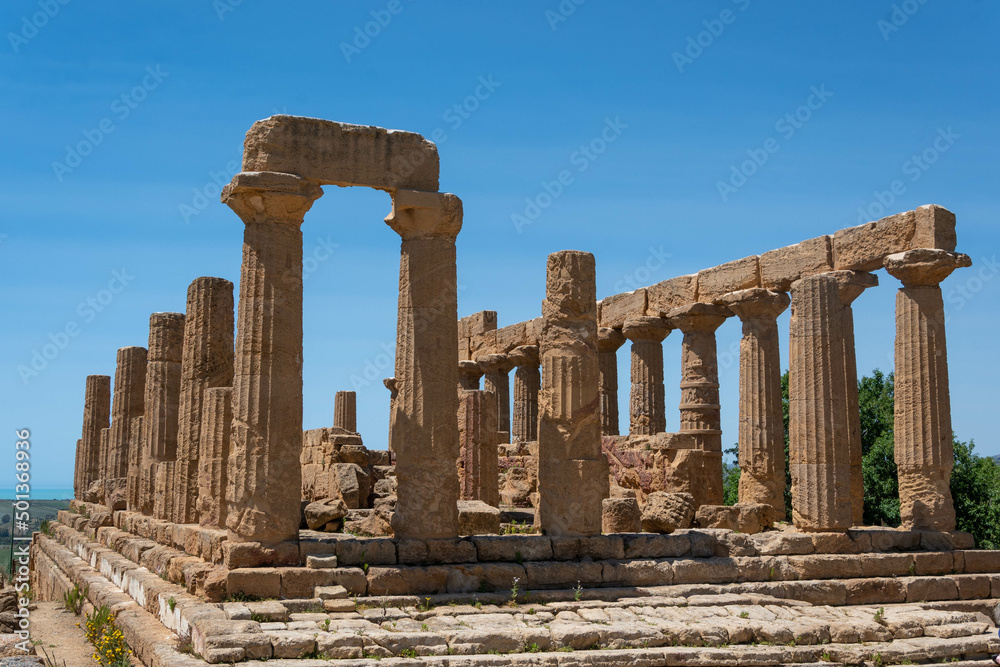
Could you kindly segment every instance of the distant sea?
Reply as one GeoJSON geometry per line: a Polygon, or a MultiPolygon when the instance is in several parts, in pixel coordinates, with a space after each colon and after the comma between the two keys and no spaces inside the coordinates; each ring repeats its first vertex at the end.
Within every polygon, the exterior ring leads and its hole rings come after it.
{"type": "MultiPolygon", "coordinates": [[[[30,498],[38,500],[54,500],[71,499],[75,496],[72,488],[58,487],[31,487],[30,498]]],[[[9,487],[0,487],[0,499],[12,500],[15,496],[15,492],[13,488],[9,487]]]]}

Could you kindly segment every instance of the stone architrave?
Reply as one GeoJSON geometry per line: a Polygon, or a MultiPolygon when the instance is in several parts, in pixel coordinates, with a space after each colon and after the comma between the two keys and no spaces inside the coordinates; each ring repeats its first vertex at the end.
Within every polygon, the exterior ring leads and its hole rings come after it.
{"type": "Polygon", "coordinates": [[[303,250],[301,226],[303,217],[322,192],[321,186],[294,175],[274,172],[242,172],[223,188],[221,200],[232,208],[245,224],[237,321],[236,349],[233,384],[233,425],[227,478],[226,519],[231,539],[268,544],[297,539],[301,516],[302,378],[302,275],[303,250]]]}
{"type": "Polygon", "coordinates": [[[479,359],[478,362],[484,374],[484,382],[483,389],[494,394],[497,401],[497,428],[500,433],[506,433],[508,441],[510,437],[510,396],[509,373],[515,367],[506,354],[489,354],[479,359]]]}
{"type": "Polygon", "coordinates": [[[458,536],[458,511],[459,485],[455,467],[459,454],[457,415],[458,409],[458,339],[456,249],[455,242],[462,225],[462,200],[451,194],[397,189],[392,195],[392,212],[384,221],[402,237],[395,375],[397,393],[393,403],[390,440],[396,457],[397,500],[391,523],[396,538],[449,538],[458,536]]]}
{"type": "Polygon", "coordinates": [[[147,360],[147,349],[142,347],[127,347],[118,349],[117,354],[109,437],[104,480],[106,484],[105,503],[110,500],[107,489],[115,489],[127,484],[129,473],[133,466],[138,471],[138,451],[133,452],[131,447],[133,422],[135,418],[143,416],[147,360]]]}
{"type": "Polygon", "coordinates": [[[625,321],[622,330],[623,335],[632,342],[631,353],[630,435],[652,435],[665,432],[666,426],[663,367],[663,355],[662,342],[674,327],[668,320],[660,317],[643,316],[625,321]]]}
{"type": "Polygon", "coordinates": [[[885,269],[904,284],[897,292],[896,305],[894,447],[899,479],[900,510],[903,527],[912,530],[950,531],[955,529],[955,512],[949,484],[953,461],[953,449],[944,308],[940,283],[956,269],[972,265],[969,255],[930,249],[917,249],[885,257],[885,269]]]}
{"type": "Polygon", "coordinates": [[[102,479],[101,454],[101,431],[110,426],[111,394],[111,377],[104,375],[91,375],[86,378],[85,393],[85,401],[81,442],[80,485],[76,498],[90,502],[97,502],[101,499],[90,496],[90,489],[94,482],[102,479]]]}
{"type": "Polygon", "coordinates": [[[480,390],[463,390],[459,395],[458,425],[460,446],[459,469],[461,492],[460,500],[478,500],[495,507],[499,506],[500,501],[498,479],[498,439],[496,411],[497,407],[496,399],[491,392],[480,390]]]}
{"type": "MultiPolygon", "coordinates": [[[[183,350],[181,366],[181,384],[176,462],[173,481],[162,475],[166,482],[174,485],[170,509],[172,522],[184,524],[199,523],[198,510],[199,479],[204,474],[212,474],[201,464],[202,450],[200,439],[204,393],[209,388],[233,386],[234,356],[233,285],[229,280],[213,277],[199,277],[190,284],[187,292],[183,350]]],[[[252,267],[257,267],[255,251],[244,248],[244,263],[250,261],[252,267]]],[[[244,339],[244,353],[249,354],[252,343],[244,339]]],[[[157,493],[166,493],[165,489],[157,489],[157,493]]]]}
{"type": "Polygon", "coordinates": [[[599,382],[601,428],[602,436],[619,435],[618,378],[617,350],[624,344],[626,339],[620,330],[608,327],[600,327],[598,331],[599,382]]]}
{"type": "Polygon", "coordinates": [[[232,387],[216,387],[205,389],[202,406],[202,421],[200,431],[201,456],[199,460],[198,514],[200,525],[222,527],[226,525],[226,513],[227,505],[225,500],[227,465],[230,451],[232,422],[232,387]]]}
{"type": "Polygon", "coordinates": [[[458,365],[459,371],[459,390],[479,390],[479,380],[482,376],[483,372],[478,362],[470,360],[460,360],[458,365]]]}
{"type": "Polygon", "coordinates": [[[782,410],[781,377],[782,373],[779,346],[779,335],[776,318],[789,307],[790,299],[788,294],[757,288],[728,293],[718,300],[741,319],[739,417],[739,466],[741,471],[738,494],[740,504],[768,504],[775,510],[776,520],[782,521],[786,518],[784,496],[787,483],[784,462],[784,428],[782,410]]]}
{"type": "Polygon", "coordinates": [[[526,345],[514,348],[508,356],[515,365],[513,396],[512,440],[516,443],[538,441],[538,399],[540,384],[539,350],[537,345],[526,345]]]}
{"type": "Polygon", "coordinates": [[[848,443],[851,465],[851,494],[852,522],[854,526],[864,525],[863,513],[864,503],[864,484],[862,468],[862,449],[857,367],[855,345],[854,322],[852,303],[867,289],[878,285],[878,278],[874,274],[857,271],[836,271],[828,273],[838,280],[839,294],[842,307],[844,382],[848,443]]]}
{"type": "Polygon", "coordinates": [[[697,448],[701,451],[706,485],[695,489],[696,505],[717,505],[723,502],[721,423],[716,336],[715,332],[733,313],[724,305],[704,303],[693,303],[673,309],[666,314],[672,324],[683,332],[680,392],[680,433],[692,436],[697,448]]]}
{"type": "Polygon", "coordinates": [[[142,445],[140,456],[138,487],[130,499],[134,509],[148,515],[153,515],[157,469],[161,462],[175,460],[177,451],[178,417],[185,315],[181,313],[152,313],[149,323],[149,338],[142,445]]]}
{"type": "Polygon", "coordinates": [[[595,262],[593,254],[577,251],[562,251],[549,255],[547,263],[546,297],[542,304],[543,321],[539,347],[542,371],[542,383],[539,397],[538,466],[539,502],[536,523],[546,535],[577,536],[600,535],[602,526],[602,501],[609,496],[609,474],[607,460],[601,449],[598,383],[599,379],[595,262]]]}
{"type": "Polygon", "coordinates": [[[353,433],[357,433],[357,396],[355,391],[338,391],[335,396],[334,421],[333,426],[347,431],[353,433]]]}
{"type": "Polygon", "coordinates": [[[829,274],[820,274],[796,280],[791,287],[791,306],[789,368],[789,448],[794,526],[803,531],[844,531],[852,526],[850,451],[848,447],[847,402],[844,384],[844,330],[838,280],[829,274]]]}

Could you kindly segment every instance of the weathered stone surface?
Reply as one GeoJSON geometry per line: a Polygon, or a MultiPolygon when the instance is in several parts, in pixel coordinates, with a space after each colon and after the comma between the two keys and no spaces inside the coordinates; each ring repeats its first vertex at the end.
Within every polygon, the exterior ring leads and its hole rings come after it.
{"type": "Polygon", "coordinates": [[[483,390],[491,393],[497,405],[495,411],[496,431],[510,434],[510,399],[509,372],[515,365],[506,354],[490,354],[479,358],[478,362],[484,374],[483,390]]]}
{"type": "Polygon", "coordinates": [[[479,390],[479,380],[484,373],[477,362],[470,360],[460,360],[458,365],[459,375],[459,389],[470,390],[479,390]]]}
{"type": "MultiPolygon", "coordinates": [[[[458,500],[459,530],[459,535],[472,535],[495,534],[500,532],[501,515],[499,509],[479,500],[464,500],[458,500]]],[[[496,480],[496,474],[492,478],[496,480]]]]}
{"type": "Polygon", "coordinates": [[[603,501],[602,510],[602,532],[606,534],[621,533],[637,533],[642,531],[642,513],[635,498],[608,498],[603,501]]]}
{"type": "Polygon", "coordinates": [[[455,239],[462,225],[462,204],[459,198],[450,194],[399,190],[393,193],[393,209],[385,222],[402,237],[395,379],[398,393],[392,403],[391,440],[396,457],[397,501],[391,527],[397,537],[447,538],[457,535],[459,484],[454,465],[460,453],[456,415],[458,407],[457,310],[457,291],[455,239]]]}
{"type": "Polygon", "coordinates": [[[540,386],[539,354],[537,345],[523,345],[515,348],[507,355],[516,368],[514,378],[512,428],[511,435],[513,443],[537,441],[538,407],[538,397],[540,386]]]}
{"type": "MultiPolygon", "coordinates": [[[[200,491],[204,480],[213,490],[213,497],[203,499],[211,515],[207,521],[225,521],[225,487],[212,487],[226,482],[230,463],[228,448],[223,459],[221,448],[227,445],[217,439],[202,451],[201,430],[203,426],[205,393],[209,388],[233,387],[234,360],[233,283],[220,278],[199,277],[189,285],[187,295],[183,353],[181,364],[181,381],[173,503],[170,519],[177,523],[199,523],[200,491]]],[[[225,437],[226,426],[215,422],[215,436],[225,437]]],[[[226,410],[219,402],[214,408],[226,410]]],[[[225,421],[226,415],[215,414],[225,421]]],[[[231,410],[235,409],[230,396],[231,410]]],[[[230,438],[232,417],[230,412],[230,438]]]]}
{"type": "Polygon", "coordinates": [[[144,410],[144,400],[147,358],[147,349],[140,347],[127,347],[118,349],[117,354],[110,427],[105,465],[102,477],[105,481],[105,504],[111,507],[112,486],[117,490],[124,488],[124,497],[115,499],[114,505],[117,506],[123,500],[127,503],[127,479],[133,464],[138,471],[138,451],[131,451],[130,444],[133,440],[132,430],[135,418],[142,417],[144,410]]]}
{"type": "Polygon", "coordinates": [[[712,303],[726,293],[760,286],[759,256],[751,256],[697,272],[697,301],[705,303],[712,303]]]}
{"type": "Polygon", "coordinates": [[[75,495],[78,499],[93,503],[99,503],[103,499],[95,492],[90,491],[96,482],[103,480],[105,471],[103,461],[106,456],[101,443],[101,431],[110,427],[111,395],[111,377],[102,375],[89,375],[86,380],[84,413],[80,463],[75,480],[75,495]]]}
{"type": "Polygon", "coordinates": [[[697,508],[695,522],[702,528],[717,528],[738,531],[743,534],[747,535],[759,533],[773,524],[775,512],[772,506],[768,504],[747,504],[740,503],[731,506],[715,505],[703,505],[697,508]]]}
{"type": "Polygon", "coordinates": [[[630,435],[651,435],[664,432],[666,428],[664,396],[663,359],[662,340],[673,330],[673,325],[663,317],[643,317],[628,319],[622,329],[622,334],[632,343],[631,350],[630,435]]]}
{"type": "Polygon", "coordinates": [[[471,539],[477,550],[478,560],[485,562],[506,561],[535,560],[539,561],[548,560],[553,557],[551,538],[539,535],[507,535],[503,536],[476,536],[471,539]]]}
{"type": "Polygon", "coordinates": [[[832,247],[833,236],[823,236],[807,240],[794,245],[765,252],[760,257],[761,288],[778,292],[787,292],[793,282],[804,277],[834,270],[832,247]]]}
{"type": "Polygon", "coordinates": [[[935,249],[951,252],[955,250],[957,239],[955,231],[955,214],[937,205],[925,205],[914,210],[891,215],[876,221],[839,231],[834,235],[833,248],[836,269],[871,271],[882,267],[885,258],[889,255],[922,248],[935,249]]]}
{"type": "Polygon", "coordinates": [[[478,500],[488,505],[499,506],[500,498],[498,482],[497,401],[494,392],[474,390],[462,390],[459,396],[458,418],[460,451],[458,460],[461,500],[471,501],[478,500]]]}
{"type": "Polygon", "coordinates": [[[655,284],[647,288],[647,309],[645,314],[649,316],[661,316],[670,310],[696,301],[698,278],[695,274],[672,278],[655,284]]]}
{"type": "Polygon", "coordinates": [[[694,503],[694,497],[687,493],[676,493],[654,492],[648,496],[642,511],[642,529],[647,532],[670,533],[680,528],[686,528],[690,526],[695,516],[696,507],[694,503]]]}
{"type": "Polygon", "coordinates": [[[621,328],[626,320],[645,316],[647,307],[647,297],[645,288],[630,292],[618,294],[607,297],[600,302],[598,307],[599,315],[599,327],[621,328]]]}
{"type": "Polygon", "coordinates": [[[254,123],[247,133],[244,145],[243,172],[276,172],[294,174],[321,184],[364,186],[385,190],[404,188],[432,191],[438,190],[439,157],[435,145],[416,133],[288,115],[275,115],[254,123]]]}
{"type": "Polygon", "coordinates": [[[352,433],[357,432],[356,407],[356,392],[352,391],[338,391],[335,395],[333,426],[352,433]]]}
{"type": "Polygon", "coordinates": [[[314,530],[321,530],[332,522],[338,522],[348,514],[348,505],[340,498],[332,498],[324,501],[313,502],[306,505],[304,512],[305,522],[309,529],[314,530]]]}
{"type": "Polygon", "coordinates": [[[602,436],[619,435],[618,378],[617,350],[625,343],[626,339],[620,330],[601,326],[598,330],[599,383],[601,431],[602,436]]]}
{"type": "Polygon", "coordinates": [[[951,419],[943,300],[939,283],[957,268],[971,266],[971,259],[966,255],[939,250],[913,250],[886,257],[886,270],[904,284],[896,298],[895,389],[895,458],[899,472],[900,510],[904,528],[954,531],[955,517],[949,484],[953,461],[951,419]]]}

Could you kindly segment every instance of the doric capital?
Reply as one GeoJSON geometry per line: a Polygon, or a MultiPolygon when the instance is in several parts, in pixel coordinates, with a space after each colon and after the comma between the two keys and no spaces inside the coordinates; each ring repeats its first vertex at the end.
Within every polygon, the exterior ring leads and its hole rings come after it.
{"type": "Polygon", "coordinates": [[[717,299],[716,303],[726,306],[743,321],[759,319],[764,320],[774,320],[787,309],[790,303],[790,298],[787,293],[772,291],[761,288],[752,288],[728,293],[717,299]]]}
{"type": "Polygon", "coordinates": [[[844,306],[849,306],[855,299],[859,297],[864,290],[878,285],[878,277],[874,274],[867,272],[842,270],[827,273],[838,281],[839,295],[841,302],[844,306]]]}
{"type": "Polygon", "coordinates": [[[461,229],[463,220],[463,208],[461,200],[455,195],[446,193],[399,189],[392,193],[392,210],[384,221],[405,240],[434,237],[454,240],[461,229]]]}
{"type": "Polygon", "coordinates": [[[391,399],[394,400],[398,392],[398,388],[397,381],[395,377],[388,378],[384,378],[383,381],[384,386],[390,391],[391,395],[391,399]]]}
{"type": "Polygon", "coordinates": [[[460,360],[458,363],[459,373],[460,377],[469,379],[470,381],[477,382],[479,378],[483,375],[483,371],[480,367],[480,364],[475,361],[469,360],[460,360]]]}
{"type": "Polygon", "coordinates": [[[159,312],[151,314],[149,322],[149,332],[148,361],[170,361],[181,362],[186,317],[184,313],[159,312]]]}
{"type": "Polygon", "coordinates": [[[671,322],[661,317],[644,316],[625,320],[622,330],[624,337],[633,342],[660,342],[675,328],[671,322]]]}
{"type": "Polygon", "coordinates": [[[598,330],[598,352],[615,352],[623,345],[626,340],[625,335],[620,330],[609,327],[600,327],[598,330]]]}
{"type": "Polygon", "coordinates": [[[505,354],[488,354],[480,357],[476,360],[481,370],[484,374],[499,373],[509,372],[515,365],[505,354]]]}
{"type": "Polygon", "coordinates": [[[724,323],[727,318],[733,315],[732,311],[724,305],[704,303],[691,303],[671,310],[665,315],[674,326],[685,333],[694,332],[703,332],[708,333],[713,332],[724,323]]]}
{"type": "Polygon", "coordinates": [[[540,365],[539,348],[537,345],[526,345],[516,347],[508,354],[508,358],[515,366],[519,368],[527,366],[530,367],[536,367],[540,365]]]}
{"type": "Polygon", "coordinates": [[[908,251],[887,256],[884,261],[887,272],[901,281],[905,287],[930,286],[936,286],[951,274],[957,268],[968,267],[972,265],[971,258],[965,254],[933,249],[914,249],[908,251]]]}
{"type": "Polygon", "coordinates": [[[302,223],[305,214],[322,194],[322,189],[318,184],[295,175],[275,172],[242,172],[235,175],[231,182],[222,189],[221,201],[226,204],[247,224],[262,222],[280,222],[298,225],[302,223]]]}

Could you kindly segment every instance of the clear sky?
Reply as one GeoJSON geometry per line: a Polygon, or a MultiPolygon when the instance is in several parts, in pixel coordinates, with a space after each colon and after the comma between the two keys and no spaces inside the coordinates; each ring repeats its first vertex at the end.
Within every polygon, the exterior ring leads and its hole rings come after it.
{"type": "MultiPolygon", "coordinates": [[[[937,203],[957,213],[959,246],[976,263],[945,281],[954,430],[982,453],[999,454],[996,377],[1000,376],[997,190],[1000,91],[996,49],[1000,10],[994,2],[927,0],[803,3],[738,0],[620,3],[574,0],[523,3],[396,0],[279,3],[208,0],[152,3],[10,0],[1,9],[0,270],[3,276],[0,395],[3,448],[12,452],[16,428],[31,428],[35,485],[70,486],[87,374],[113,374],[116,348],[147,343],[149,313],[184,310],[186,286],[198,275],[222,276],[238,283],[243,223],[218,200],[219,186],[238,170],[244,133],[255,120],[280,112],[416,131],[439,139],[441,188],[464,199],[465,223],[458,240],[459,314],[496,309],[501,326],[539,315],[546,254],[563,249],[589,250],[597,257],[599,297],[790,244],[923,204],[937,203]],[[573,178],[554,197],[548,194],[563,169],[573,178]]],[[[367,445],[385,448],[389,395],[380,380],[393,373],[399,238],[382,221],[391,204],[384,192],[330,187],[305,218],[305,427],[331,425],[336,390],[358,390],[358,424],[367,445]]],[[[879,271],[880,285],[855,302],[859,373],[892,369],[896,280],[879,271]]],[[[719,331],[724,443],[736,442],[739,323],[731,319],[719,331]]],[[[680,335],[665,340],[668,431],[678,428],[680,335]]],[[[620,351],[622,426],[627,429],[628,356],[620,351]]],[[[787,349],[787,313],[781,320],[783,355],[787,349]]],[[[12,485],[13,461],[0,485],[12,485]]]]}

